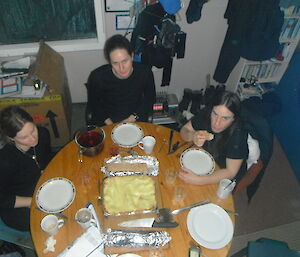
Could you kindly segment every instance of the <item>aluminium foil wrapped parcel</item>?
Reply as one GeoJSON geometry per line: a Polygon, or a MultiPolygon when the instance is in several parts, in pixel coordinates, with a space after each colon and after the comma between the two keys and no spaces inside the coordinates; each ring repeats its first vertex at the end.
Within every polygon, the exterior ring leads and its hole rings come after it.
{"type": "Polygon", "coordinates": [[[122,248],[120,247],[129,248],[156,248],[165,246],[171,239],[171,236],[165,231],[143,230],[113,230],[109,229],[105,235],[105,247],[113,247],[122,248]]]}
{"type": "MultiPolygon", "coordinates": [[[[108,165],[117,163],[132,164],[144,163],[147,165],[147,169],[148,169],[147,175],[152,176],[157,176],[159,173],[159,164],[158,160],[154,157],[150,156],[127,156],[123,157],[119,155],[115,156],[110,158],[111,159],[106,160],[106,164],[108,165]]],[[[124,176],[131,175],[144,174],[144,172],[132,171],[125,171],[127,170],[121,171],[117,171],[111,172],[113,171],[108,171],[107,166],[103,166],[102,168],[101,166],[101,171],[107,176],[124,176]]]]}

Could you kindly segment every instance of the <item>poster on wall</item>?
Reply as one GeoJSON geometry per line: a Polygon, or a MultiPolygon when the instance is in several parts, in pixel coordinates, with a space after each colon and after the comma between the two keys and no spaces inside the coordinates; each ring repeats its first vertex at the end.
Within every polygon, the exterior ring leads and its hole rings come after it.
{"type": "Polygon", "coordinates": [[[105,11],[108,12],[125,12],[129,11],[129,10],[134,4],[136,0],[105,0],[105,11]]]}
{"type": "Polygon", "coordinates": [[[133,20],[130,16],[129,14],[118,14],[120,15],[116,15],[116,30],[133,30],[134,28],[133,20]]]}

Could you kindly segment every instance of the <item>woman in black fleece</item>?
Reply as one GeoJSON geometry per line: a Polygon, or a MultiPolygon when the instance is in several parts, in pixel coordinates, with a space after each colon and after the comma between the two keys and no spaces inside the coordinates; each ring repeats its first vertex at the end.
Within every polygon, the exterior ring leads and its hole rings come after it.
{"type": "Polygon", "coordinates": [[[104,47],[104,55],[109,64],[103,65],[92,71],[88,79],[87,87],[88,93],[88,109],[91,113],[91,120],[87,123],[98,125],[110,125],[117,122],[128,122],[143,121],[147,123],[149,114],[151,113],[156,96],[155,89],[154,79],[152,71],[150,67],[140,63],[133,63],[133,50],[128,40],[123,35],[114,35],[107,40],[104,47]]]}
{"type": "Polygon", "coordinates": [[[34,124],[31,116],[24,110],[17,106],[11,106],[2,110],[0,114],[0,216],[4,223],[13,228],[23,231],[30,231],[30,207],[35,187],[42,171],[46,166],[50,158],[51,153],[49,132],[46,128],[38,127],[34,124]]]}

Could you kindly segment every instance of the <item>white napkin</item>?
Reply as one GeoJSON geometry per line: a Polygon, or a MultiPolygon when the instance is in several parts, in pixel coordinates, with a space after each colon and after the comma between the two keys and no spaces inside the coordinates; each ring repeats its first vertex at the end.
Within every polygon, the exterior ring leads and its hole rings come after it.
{"type": "Polygon", "coordinates": [[[120,223],[117,225],[124,227],[152,227],[154,220],[154,218],[140,218],[142,219],[138,219],[126,221],[120,223]]]}
{"type": "MultiPolygon", "coordinates": [[[[61,253],[56,257],[82,257],[86,256],[91,257],[105,257],[103,243],[104,243],[102,235],[96,227],[92,226],[91,226],[85,232],[72,243],[61,253]]],[[[114,256],[118,256],[116,255],[111,255],[114,256]]]]}

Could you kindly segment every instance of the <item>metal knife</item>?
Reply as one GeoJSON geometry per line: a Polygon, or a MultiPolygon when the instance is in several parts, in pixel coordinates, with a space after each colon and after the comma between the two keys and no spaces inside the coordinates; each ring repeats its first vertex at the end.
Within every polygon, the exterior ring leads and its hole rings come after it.
{"type": "Polygon", "coordinates": [[[173,144],[171,152],[175,152],[178,148],[179,144],[179,141],[178,141],[174,144],[173,144]]]}
{"type": "Polygon", "coordinates": [[[173,146],[171,152],[168,153],[168,155],[172,154],[178,150],[180,148],[184,146],[190,142],[185,142],[181,144],[179,144],[178,140],[173,146]]]}
{"type": "Polygon", "coordinates": [[[154,220],[156,219],[152,218],[142,218],[140,219],[130,220],[119,223],[118,226],[123,227],[151,227],[166,228],[170,228],[177,227],[179,223],[171,221],[169,222],[159,222],[154,220]]]}
{"type": "Polygon", "coordinates": [[[172,142],[174,131],[175,130],[171,130],[170,132],[169,141],[169,149],[168,153],[170,153],[171,152],[172,142]]]}
{"type": "Polygon", "coordinates": [[[193,208],[196,207],[207,204],[212,203],[208,200],[206,200],[201,202],[200,202],[192,204],[193,205],[186,206],[179,209],[174,210],[170,212],[170,214],[175,215],[185,210],[188,210],[193,208]]]}

